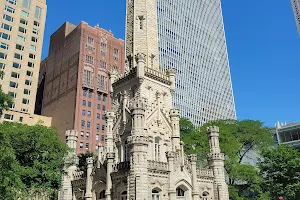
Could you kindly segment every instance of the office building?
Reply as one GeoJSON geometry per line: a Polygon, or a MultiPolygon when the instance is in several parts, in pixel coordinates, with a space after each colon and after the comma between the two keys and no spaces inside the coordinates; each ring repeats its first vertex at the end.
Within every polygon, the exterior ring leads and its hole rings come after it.
{"type": "Polygon", "coordinates": [[[293,10],[296,22],[296,25],[298,30],[299,36],[300,34],[300,0],[291,0],[293,10]]]}
{"type": "Polygon", "coordinates": [[[52,117],[52,125],[58,129],[62,140],[65,141],[65,131],[69,129],[75,130],[80,133],[77,146],[77,153],[96,152],[103,143],[105,139],[106,127],[104,113],[111,108],[110,89],[108,86],[108,71],[113,68],[120,72],[124,72],[124,41],[114,37],[111,31],[106,31],[98,26],[92,27],[83,21],[77,26],[67,22],[51,35],[49,51],[48,57],[42,61],[41,66],[39,83],[40,83],[38,98],[39,104],[38,108],[42,115],[52,117]]]}
{"type": "Polygon", "coordinates": [[[180,0],[158,0],[157,6],[158,18],[159,46],[160,67],[163,69],[175,68],[177,72],[176,81],[176,91],[173,99],[174,106],[181,110],[182,117],[187,117],[196,125],[201,125],[212,120],[223,119],[236,119],[236,115],[234,99],[225,37],[221,5],[220,0],[188,0],[184,1],[180,0]]]}
{"type": "Polygon", "coordinates": [[[47,7],[46,4],[46,0],[4,0],[0,2],[0,21],[1,25],[0,34],[0,70],[4,71],[4,76],[1,77],[0,84],[4,92],[7,93],[13,97],[13,104],[9,105],[10,109],[4,113],[0,120],[1,121],[15,121],[24,123],[29,125],[33,125],[39,122],[50,127],[51,123],[51,118],[34,115],[36,96],[41,56],[47,7]]]}
{"type": "Polygon", "coordinates": [[[300,125],[299,121],[298,123],[285,124],[281,124],[278,122],[276,126],[276,139],[279,145],[280,144],[289,145],[294,147],[295,148],[300,149],[300,125]]]}

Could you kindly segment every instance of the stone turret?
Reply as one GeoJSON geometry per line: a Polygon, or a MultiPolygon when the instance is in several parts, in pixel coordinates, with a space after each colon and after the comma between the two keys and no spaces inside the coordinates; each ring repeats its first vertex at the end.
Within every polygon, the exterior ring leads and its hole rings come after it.
{"type": "Polygon", "coordinates": [[[129,191],[128,195],[129,199],[138,199],[142,200],[147,199],[148,193],[148,183],[147,178],[148,180],[147,174],[148,170],[147,169],[147,153],[149,140],[145,130],[145,101],[141,99],[136,99],[138,100],[133,101],[131,106],[132,124],[132,130],[131,135],[127,138],[130,150],[130,161],[129,184],[129,191]]]}
{"type": "Polygon", "coordinates": [[[85,199],[88,200],[92,200],[92,173],[94,161],[93,157],[90,157],[86,159],[87,167],[87,173],[86,184],[86,188],[85,199]]]}
{"type": "Polygon", "coordinates": [[[180,117],[180,111],[177,109],[171,109],[169,114],[170,114],[171,123],[172,127],[172,144],[174,148],[175,151],[180,150],[180,129],[179,125],[180,117]]]}
{"type": "Polygon", "coordinates": [[[221,150],[219,144],[219,128],[215,126],[213,126],[207,128],[207,135],[209,139],[210,149],[209,160],[208,158],[210,168],[213,169],[214,175],[215,192],[215,196],[220,200],[229,200],[228,189],[228,187],[225,181],[225,174],[224,163],[225,157],[223,153],[221,153],[221,150]]]}
{"type": "Polygon", "coordinates": [[[65,136],[66,134],[66,143],[68,146],[68,147],[72,149],[69,154],[65,157],[65,165],[64,169],[66,173],[67,174],[63,176],[62,185],[62,189],[59,196],[59,199],[63,199],[64,200],[73,198],[72,190],[72,186],[71,182],[73,178],[73,172],[75,172],[77,168],[78,158],[77,160],[76,151],[76,146],[77,142],[78,134],[76,131],[72,130],[67,130],[65,136]]]}
{"type": "Polygon", "coordinates": [[[167,74],[171,83],[170,90],[172,95],[174,95],[175,91],[175,82],[176,70],[174,69],[168,69],[167,72],[167,74]]]}
{"type": "Polygon", "coordinates": [[[111,200],[112,185],[111,174],[113,171],[113,164],[115,155],[114,151],[113,134],[113,122],[115,115],[113,112],[107,112],[106,114],[107,126],[106,145],[105,144],[107,163],[107,174],[106,181],[107,179],[106,188],[106,193],[105,191],[106,200],[111,200]]]}
{"type": "Polygon", "coordinates": [[[191,164],[192,172],[192,185],[193,187],[192,192],[192,196],[193,200],[199,200],[199,191],[197,186],[198,186],[197,169],[197,155],[190,155],[189,158],[191,164]]]}

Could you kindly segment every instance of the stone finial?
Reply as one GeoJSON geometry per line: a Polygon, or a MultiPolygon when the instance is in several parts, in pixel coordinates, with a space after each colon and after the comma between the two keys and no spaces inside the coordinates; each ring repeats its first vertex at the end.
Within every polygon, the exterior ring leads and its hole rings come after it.
{"type": "Polygon", "coordinates": [[[113,152],[109,152],[108,154],[107,152],[106,158],[109,159],[114,159],[115,157],[115,153],[113,152]]]}
{"type": "Polygon", "coordinates": [[[169,113],[170,115],[170,117],[180,117],[180,110],[178,109],[171,109],[169,113]]]}
{"type": "Polygon", "coordinates": [[[175,76],[177,72],[176,73],[176,69],[170,68],[172,69],[167,69],[167,71],[166,72],[168,76],[175,76]]]}
{"type": "Polygon", "coordinates": [[[193,163],[197,162],[197,155],[193,154],[189,156],[190,163],[191,162],[193,163]]]}
{"type": "Polygon", "coordinates": [[[66,136],[66,143],[70,148],[75,149],[76,149],[76,146],[78,135],[77,131],[73,130],[67,130],[65,134],[66,136]]]}
{"type": "Polygon", "coordinates": [[[86,158],[86,162],[88,167],[93,165],[94,161],[94,158],[92,157],[88,157],[90,158],[86,158]]]}
{"type": "Polygon", "coordinates": [[[138,99],[134,100],[132,103],[131,101],[130,109],[133,110],[145,110],[146,108],[146,100],[141,99],[138,99]]]}
{"type": "Polygon", "coordinates": [[[207,127],[207,136],[210,137],[219,137],[219,127],[215,126],[209,126],[211,127],[207,127]]]}
{"type": "Polygon", "coordinates": [[[171,151],[167,151],[169,152],[166,152],[166,155],[167,159],[174,158],[175,158],[175,152],[171,151]]]}
{"type": "Polygon", "coordinates": [[[146,55],[143,53],[138,53],[137,55],[136,53],[135,59],[137,63],[140,62],[146,63],[146,55]]]}
{"type": "Polygon", "coordinates": [[[174,69],[168,69],[167,72],[167,76],[168,76],[171,83],[170,88],[171,94],[174,94],[175,92],[175,82],[176,70],[174,69]]]}
{"type": "Polygon", "coordinates": [[[108,110],[105,114],[106,119],[109,120],[110,119],[114,119],[115,115],[114,112],[108,112],[108,110]]]}

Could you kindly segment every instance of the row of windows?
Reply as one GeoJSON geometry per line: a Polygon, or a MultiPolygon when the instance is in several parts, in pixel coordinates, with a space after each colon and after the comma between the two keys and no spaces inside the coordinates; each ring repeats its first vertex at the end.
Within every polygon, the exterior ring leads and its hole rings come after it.
{"type": "MultiPolygon", "coordinates": [[[[82,110],[82,116],[86,116],[91,117],[91,111],[82,110]]],[[[97,119],[101,119],[101,117],[100,113],[97,113],[96,117],[97,115],[97,119]]],[[[102,119],[104,120],[105,119],[105,115],[102,115],[102,119]]]]}
{"type": "MultiPolygon", "coordinates": [[[[35,18],[39,19],[41,18],[42,8],[38,7],[39,6],[36,6],[35,11],[35,18]]],[[[31,4],[30,0],[23,0],[23,5],[22,3],[23,8],[29,9],[31,4]]],[[[5,10],[11,13],[15,13],[15,9],[9,6],[5,5],[5,10]]],[[[5,1],[13,5],[17,5],[17,0],[7,0],[5,1]]],[[[29,17],[29,13],[23,10],[22,11],[22,15],[28,17],[29,17]]]]}
{"type": "MultiPolygon", "coordinates": [[[[93,92],[91,91],[83,90],[83,95],[84,97],[88,96],[88,98],[92,98],[93,94],[93,92]]],[[[106,97],[104,94],[103,96],[99,94],[97,94],[97,98],[99,101],[103,100],[101,101],[106,102],[106,97]]]]}
{"type": "MultiPolygon", "coordinates": [[[[14,115],[9,114],[5,114],[4,117],[4,119],[8,120],[12,120],[10,121],[14,120],[14,115]]],[[[23,118],[21,115],[19,118],[19,122],[23,122],[23,118]]]]}
{"type": "MultiPolygon", "coordinates": [[[[90,138],[90,132],[86,132],[86,133],[83,131],[81,131],[81,139],[84,139],[85,136],[87,140],[88,139],[90,138]]],[[[100,137],[99,134],[96,134],[95,138],[97,142],[98,140],[99,142],[100,137]]],[[[105,135],[101,135],[101,140],[104,141],[105,139],[105,135]]]]}
{"type": "MultiPolygon", "coordinates": [[[[80,149],[81,151],[84,147],[84,143],[82,142],[80,142],[80,149]]],[[[89,145],[90,147],[89,143],[85,143],[85,146],[86,150],[89,150],[89,145]]],[[[96,144],[95,149],[98,151],[100,147],[97,145],[96,144]]]]}
{"type": "MultiPolygon", "coordinates": [[[[82,128],[86,126],[88,130],[89,129],[91,128],[91,122],[83,120],[81,120],[81,126],[82,128]]],[[[96,124],[96,127],[97,131],[100,131],[100,127],[103,132],[105,129],[105,125],[96,124]]]]}
{"type": "MultiPolygon", "coordinates": [[[[22,68],[22,64],[15,62],[13,62],[12,67],[16,69],[20,69],[22,68]]],[[[5,69],[6,65],[5,63],[0,62],[0,69],[5,69]]],[[[28,67],[34,68],[34,63],[30,62],[28,62],[28,67]]],[[[0,57],[6,57],[8,56],[4,56],[6,55],[0,52],[0,57]]],[[[30,76],[34,76],[32,75],[34,74],[30,75],[30,76]]]]}
{"type": "MultiPolygon", "coordinates": [[[[88,101],[88,104],[86,100],[83,100],[82,103],[83,106],[89,105],[87,106],[91,108],[92,106],[92,102],[88,101]]],[[[97,109],[100,110],[101,109],[101,105],[99,104],[97,104],[97,109]]],[[[107,110],[106,109],[105,105],[103,105],[102,108],[103,111],[107,110]]]]}

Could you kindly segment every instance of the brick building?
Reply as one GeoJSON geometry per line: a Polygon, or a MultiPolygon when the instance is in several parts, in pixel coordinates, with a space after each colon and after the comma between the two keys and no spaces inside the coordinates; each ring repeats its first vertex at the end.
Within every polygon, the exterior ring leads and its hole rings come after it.
{"type": "Polygon", "coordinates": [[[38,98],[36,108],[36,113],[40,113],[46,116],[52,117],[52,125],[59,129],[61,140],[65,140],[64,135],[66,130],[73,129],[80,133],[77,143],[77,153],[96,152],[104,143],[106,128],[106,124],[104,116],[105,111],[110,109],[111,103],[108,81],[108,73],[111,68],[115,68],[120,72],[124,72],[124,41],[114,37],[111,31],[106,31],[98,26],[92,27],[83,21],[77,26],[66,21],[51,37],[48,57],[42,61],[41,66],[39,80],[38,98]]]}

